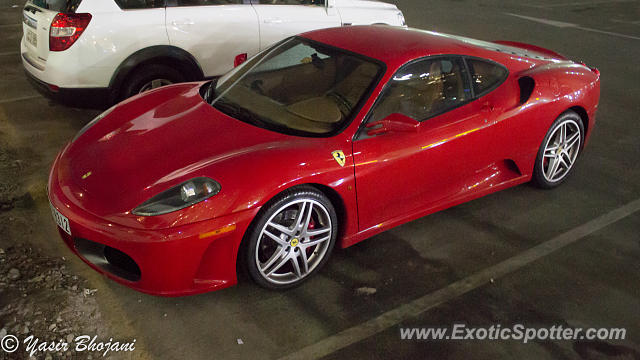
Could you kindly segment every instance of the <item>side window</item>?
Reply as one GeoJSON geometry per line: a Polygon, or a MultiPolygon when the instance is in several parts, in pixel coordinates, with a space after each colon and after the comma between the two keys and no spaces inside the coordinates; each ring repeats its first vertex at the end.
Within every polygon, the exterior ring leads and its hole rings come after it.
{"type": "Polygon", "coordinates": [[[200,6],[221,5],[238,4],[249,3],[242,0],[177,0],[177,6],[200,6]]]}
{"type": "Polygon", "coordinates": [[[464,65],[461,58],[439,58],[435,59],[425,59],[405,66],[398,71],[390,81],[389,85],[376,105],[369,118],[369,122],[379,121],[394,113],[400,113],[421,121],[454,108],[458,106],[471,98],[471,92],[469,88],[469,83],[465,78],[464,65]]]}
{"type": "Polygon", "coordinates": [[[325,0],[251,0],[253,4],[270,5],[312,5],[325,6],[325,0]]]}
{"type": "Polygon", "coordinates": [[[116,0],[116,4],[122,9],[141,9],[156,8],[160,8],[165,7],[165,0],[116,0]]]}
{"type": "Polygon", "coordinates": [[[505,79],[507,75],[507,70],[503,67],[494,63],[477,59],[468,58],[466,59],[472,78],[475,96],[481,96],[491,90],[505,79]]]}

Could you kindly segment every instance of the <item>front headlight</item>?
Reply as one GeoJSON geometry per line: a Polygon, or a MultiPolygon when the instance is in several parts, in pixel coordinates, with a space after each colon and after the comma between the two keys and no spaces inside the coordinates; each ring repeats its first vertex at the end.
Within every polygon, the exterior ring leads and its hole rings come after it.
{"type": "Polygon", "coordinates": [[[76,135],[72,141],[75,141],[90,128],[94,125],[99,121],[105,117],[115,109],[116,105],[115,105],[103,112],[97,116],[84,126],[76,135]]]}
{"type": "Polygon", "coordinates": [[[221,189],[220,184],[214,180],[204,177],[199,177],[187,181],[155,196],[134,209],[132,213],[141,216],[152,216],[164,214],[176,211],[193,205],[219,193],[221,189]]]}

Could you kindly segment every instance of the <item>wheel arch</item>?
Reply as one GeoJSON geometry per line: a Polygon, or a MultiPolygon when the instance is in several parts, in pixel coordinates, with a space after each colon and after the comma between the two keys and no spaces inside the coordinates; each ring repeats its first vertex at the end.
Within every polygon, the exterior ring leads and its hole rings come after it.
{"type": "Polygon", "coordinates": [[[573,106],[566,110],[569,111],[573,111],[577,113],[580,117],[582,122],[585,134],[584,133],[585,138],[586,138],[589,131],[589,116],[585,108],[581,106],[577,105],[579,106],[573,106]]]}
{"type": "Polygon", "coordinates": [[[157,45],[138,50],[125,59],[118,67],[111,78],[109,86],[112,92],[113,100],[119,99],[121,89],[126,80],[133,74],[136,69],[149,64],[161,64],[174,67],[185,73],[186,76],[189,81],[196,81],[204,78],[203,70],[197,60],[188,52],[178,47],[169,45],[157,45]]]}
{"type": "MultiPolygon", "coordinates": [[[[309,183],[305,185],[307,185],[315,188],[322,193],[328,198],[335,209],[339,224],[341,223],[344,224],[346,217],[346,207],[343,199],[341,195],[334,189],[329,186],[321,184],[315,183],[309,183]]],[[[340,225],[338,232],[338,239],[341,239],[344,235],[344,228],[340,225]]]]}

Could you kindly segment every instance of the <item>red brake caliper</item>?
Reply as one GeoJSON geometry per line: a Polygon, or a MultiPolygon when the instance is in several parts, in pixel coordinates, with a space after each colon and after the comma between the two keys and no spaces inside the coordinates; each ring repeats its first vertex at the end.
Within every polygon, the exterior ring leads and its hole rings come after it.
{"type": "MultiPolygon", "coordinates": [[[[315,229],[315,221],[311,217],[308,227],[308,229],[311,230],[315,229]]],[[[307,255],[307,258],[309,255],[309,251],[306,250],[310,250],[310,246],[309,248],[305,249],[305,251],[307,255]]]]}

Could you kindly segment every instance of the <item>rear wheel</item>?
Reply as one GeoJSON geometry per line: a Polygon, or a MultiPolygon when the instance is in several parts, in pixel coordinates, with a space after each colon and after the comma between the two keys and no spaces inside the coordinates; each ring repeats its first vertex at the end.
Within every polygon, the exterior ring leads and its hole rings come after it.
{"type": "Polygon", "coordinates": [[[245,258],[249,273],[255,282],[264,287],[272,289],[288,289],[300,284],[323,266],[329,258],[334,245],[337,233],[337,219],[334,208],[329,200],[321,193],[310,187],[301,187],[282,194],[261,214],[250,230],[245,258]]]}
{"type": "Polygon", "coordinates": [[[125,83],[123,89],[121,99],[125,99],[134,95],[148,91],[159,87],[181,82],[186,81],[185,77],[182,73],[175,69],[166,65],[158,64],[150,64],[134,70],[134,72],[125,83]]]}
{"type": "Polygon", "coordinates": [[[584,138],[584,128],[580,116],[572,110],[564,113],[553,123],[544,139],[541,147],[538,153],[534,169],[533,182],[539,187],[547,189],[556,187],[566,180],[573,168],[581,149],[584,138]]]}

